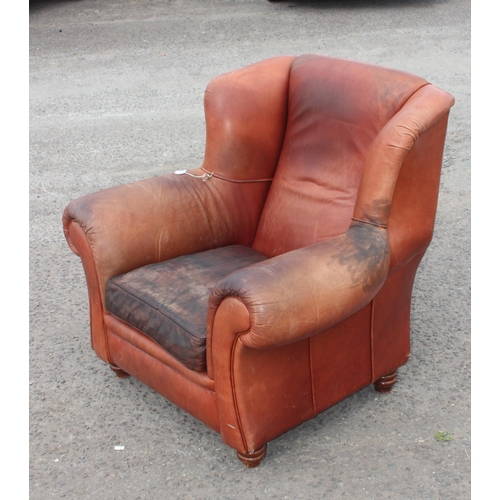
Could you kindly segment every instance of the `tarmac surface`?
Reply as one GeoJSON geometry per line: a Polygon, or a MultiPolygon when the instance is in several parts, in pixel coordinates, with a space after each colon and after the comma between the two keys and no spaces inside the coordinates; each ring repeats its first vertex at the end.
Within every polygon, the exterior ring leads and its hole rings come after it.
{"type": "Polygon", "coordinates": [[[64,498],[125,500],[146,499],[462,499],[470,497],[471,450],[470,331],[470,124],[470,2],[465,0],[310,1],[298,0],[273,3],[263,0],[106,0],[40,0],[30,3],[30,499],[64,498]],[[417,273],[412,306],[412,354],[408,363],[399,370],[399,381],[388,396],[367,388],[268,444],[268,455],[257,469],[245,469],[232,450],[214,432],[133,378],[119,380],[91,349],[86,284],[80,261],[70,250],[63,236],[61,218],[64,207],[74,198],[107,187],[200,165],[204,154],[203,91],[212,77],[276,55],[297,55],[315,53],[379,64],[420,75],[457,98],[450,116],[434,239],[417,273]],[[434,437],[440,432],[450,433],[451,441],[439,441],[434,437]]]}

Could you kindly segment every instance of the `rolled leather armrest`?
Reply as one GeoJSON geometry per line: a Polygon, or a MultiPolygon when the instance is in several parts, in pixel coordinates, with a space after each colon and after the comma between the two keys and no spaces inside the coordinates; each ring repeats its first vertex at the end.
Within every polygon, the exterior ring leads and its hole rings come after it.
{"type": "MultiPolygon", "coordinates": [[[[212,178],[207,182],[185,175],[169,174],[104,190],[78,198],[67,206],[63,215],[64,232],[69,245],[76,254],[80,253],[70,234],[70,225],[76,223],[81,226],[92,252],[100,288],[103,294],[107,279],[148,264],[164,261],[179,256],[231,244],[249,244],[254,233],[267,187],[253,184],[236,184],[212,178]]],[[[192,171],[197,174],[203,171],[192,171]]]]}
{"type": "Polygon", "coordinates": [[[211,322],[220,303],[228,296],[237,296],[248,309],[250,318],[250,329],[239,337],[240,341],[249,348],[266,348],[283,345],[306,338],[332,327],[369,303],[382,286],[388,273],[390,259],[386,229],[355,221],[346,233],[337,237],[275,257],[235,272],[217,284],[210,295],[208,322],[208,333],[212,334],[211,322]]]}

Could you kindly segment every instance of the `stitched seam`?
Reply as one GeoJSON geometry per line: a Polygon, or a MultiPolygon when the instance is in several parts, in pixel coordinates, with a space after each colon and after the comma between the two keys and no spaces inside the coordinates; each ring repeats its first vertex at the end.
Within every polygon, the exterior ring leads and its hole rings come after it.
{"type": "Polygon", "coordinates": [[[283,147],[288,127],[289,112],[290,106],[290,82],[292,70],[294,65],[298,58],[299,57],[294,57],[296,58],[292,61],[288,70],[288,80],[287,89],[286,106],[286,110],[285,124],[283,136],[281,143],[280,149],[280,153],[276,164],[275,173],[280,161],[283,147]]]}
{"type": "Polygon", "coordinates": [[[370,318],[370,345],[371,375],[371,383],[374,383],[374,375],[375,371],[374,360],[374,310],[375,312],[374,300],[371,301],[370,318]]]}
{"type": "MultiPolygon", "coordinates": [[[[201,387],[206,390],[214,394],[216,392],[204,386],[197,383],[175,368],[171,366],[164,363],[154,356],[153,356],[122,337],[122,336],[117,333],[110,328],[109,329],[110,332],[124,342],[148,356],[170,369],[181,376],[186,380],[201,387]]],[[[199,373],[206,373],[204,372],[196,372],[199,373]]],[[[154,342],[154,339],[150,339],[154,342]]]]}
{"type": "Polygon", "coordinates": [[[239,410],[238,406],[236,393],[235,386],[234,373],[235,375],[234,366],[234,358],[236,346],[236,343],[241,335],[237,335],[234,340],[232,345],[231,352],[231,364],[230,368],[231,380],[231,388],[233,399],[233,403],[237,422],[240,434],[244,448],[248,450],[247,440],[246,440],[243,429],[239,410]]]}
{"type": "MultiPolygon", "coordinates": [[[[203,337],[200,337],[191,330],[187,328],[174,319],[172,316],[156,307],[146,300],[138,296],[132,292],[126,289],[122,286],[114,282],[110,282],[110,286],[115,286],[120,289],[124,292],[132,296],[156,311],[159,314],[170,320],[178,326],[197,339],[203,339],[203,337]]],[[[182,336],[187,339],[189,337],[182,336]]],[[[115,316],[119,317],[114,313],[115,316]]]]}
{"type": "MultiPolygon", "coordinates": [[[[284,129],[278,156],[274,170],[273,181],[277,170],[279,165],[286,136],[288,127],[289,110],[290,102],[290,82],[292,67],[297,59],[296,56],[290,64],[288,71],[288,82],[286,88],[287,95],[286,98],[286,105],[284,121],[284,129]]],[[[258,234],[262,219],[262,215],[266,207],[269,195],[269,191],[268,192],[263,202],[262,207],[260,211],[259,219],[257,222],[253,236],[251,246],[252,249],[257,235],[258,234]]],[[[272,188],[269,186],[269,190],[272,188]]]]}
{"type": "Polygon", "coordinates": [[[392,119],[399,111],[403,109],[403,108],[410,99],[420,90],[424,87],[431,84],[430,83],[430,82],[425,81],[422,85],[417,88],[414,92],[412,92],[404,102],[402,102],[400,107],[396,109],[391,118],[392,119]]]}
{"type": "Polygon", "coordinates": [[[314,385],[313,364],[312,357],[312,339],[313,338],[309,337],[309,366],[310,370],[311,388],[311,392],[313,411],[314,418],[317,414],[316,403],[314,385]]]}
{"type": "MultiPolygon", "coordinates": [[[[92,268],[91,271],[97,285],[97,293],[99,298],[101,315],[102,317],[100,323],[101,323],[104,336],[104,347],[108,360],[112,360],[107,333],[107,327],[104,321],[105,307],[105,302],[101,294],[101,286],[94,255],[90,242],[87,238],[87,232],[89,231],[83,228],[81,223],[74,218],[73,217],[68,225],[68,236],[70,224],[76,223],[82,231],[86,242],[90,250],[92,268]]],[[[88,292],[89,300],[90,327],[92,332],[92,325],[94,318],[94,307],[89,293],[88,292]]],[[[94,347],[94,336],[91,334],[91,343],[93,349],[94,347]]],[[[72,245],[74,241],[70,238],[72,245]]]]}
{"type": "MultiPolygon", "coordinates": [[[[111,312],[106,312],[106,315],[111,316],[124,323],[130,327],[144,335],[151,341],[164,350],[171,356],[176,359],[179,363],[183,364],[187,368],[195,372],[202,373],[207,372],[206,361],[206,345],[201,347],[205,347],[205,370],[201,370],[201,371],[196,368],[189,365],[189,360],[182,359],[175,354],[171,349],[179,348],[174,343],[170,342],[166,342],[168,346],[160,344],[157,340],[150,335],[124,319],[117,316],[111,312]]],[[[123,338],[115,332],[112,332],[121,338],[123,338]]],[[[194,358],[195,360],[199,360],[199,356],[194,358]]],[[[107,330],[109,328],[106,326],[107,330]]]]}
{"type": "MultiPolygon", "coordinates": [[[[231,391],[233,400],[233,404],[237,423],[243,445],[246,451],[248,449],[247,440],[246,440],[241,420],[237,399],[235,387],[236,387],[234,376],[235,372],[234,367],[234,360],[235,354],[236,344],[242,334],[243,335],[248,334],[252,327],[251,315],[249,312],[249,320],[250,324],[248,329],[244,332],[237,334],[235,338],[231,347],[230,369],[231,391]]],[[[247,305],[243,301],[239,296],[232,295],[242,302],[244,306],[248,309],[247,305]]],[[[227,298],[228,296],[224,297],[227,298]]]]}

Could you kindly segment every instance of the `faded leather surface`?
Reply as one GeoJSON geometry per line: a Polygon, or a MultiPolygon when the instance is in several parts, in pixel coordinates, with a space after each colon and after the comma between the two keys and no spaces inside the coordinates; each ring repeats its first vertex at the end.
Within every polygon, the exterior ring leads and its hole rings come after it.
{"type": "Polygon", "coordinates": [[[391,271],[408,261],[411,256],[425,250],[430,242],[434,225],[445,135],[449,110],[455,101],[452,96],[430,85],[426,85],[413,95],[404,108],[391,119],[377,137],[366,160],[364,172],[354,210],[354,217],[388,227],[392,255],[391,262],[391,271]],[[392,211],[393,202],[397,205],[392,211]]]}
{"type": "Polygon", "coordinates": [[[64,228],[71,248],[80,256],[83,266],[87,283],[89,306],[91,338],[91,344],[93,349],[100,358],[107,363],[111,363],[111,359],[109,351],[108,343],[104,321],[103,299],[101,294],[99,277],[97,272],[95,260],[93,251],[82,227],[76,221],[64,221],[68,223],[64,228]]]}
{"type": "Polygon", "coordinates": [[[447,120],[454,98],[420,78],[394,70],[320,56],[278,57],[218,77],[209,84],[205,97],[207,141],[203,166],[192,173],[215,172],[231,181],[213,177],[206,182],[186,176],[167,175],[114,188],[80,198],[68,206],[64,214],[64,230],[70,247],[82,257],[89,290],[93,349],[103,359],[121,367],[220,433],[225,443],[246,454],[404,364],[408,358],[412,285],[418,265],[432,238],[447,120]],[[230,245],[248,246],[270,258],[235,271],[219,281],[210,294],[206,326],[206,373],[191,371],[150,338],[108,314],[102,304],[107,280],[138,268],[182,256],[230,245]],[[273,178],[273,182],[230,182],[273,178]]]}
{"type": "Polygon", "coordinates": [[[233,376],[233,384],[239,417],[240,427],[247,449],[254,450],[282,434],[284,427],[292,428],[314,417],[312,380],[309,361],[310,357],[309,339],[271,349],[259,350],[249,348],[242,343],[240,338],[234,344],[233,357],[231,369],[233,376]]]}
{"type": "MultiPolygon", "coordinates": [[[[235,184],[213,178],[206,183],[185,175],[169,174],[105,190],[85,196],[71,203],[65,210],[64,219],[65,229],[73,221],[81,225],[92,249],[102,297],[108,279],[145,265],[164,261],[183,255],[234,244],[249,245],[252,240],[267,187],[263,184],[235,184]]],[[[75,250],[70,234],[67,233],[68,240],[75,250]]]]}
{"type": "Polygon", "coordinates": [[[282,345],[309,337],[335,325],[369,303],[383,284],[388,272],[390,257],[386,230],[355,222],[344,235],[272,258],[234,273],[218,283],[211,292],[207,331],[210,336],[212,317],[225,296],[236,296],[247,306],[250,315],[251,329],[239,339],[246,346],[256,348],[263,348],[282,345]]]}
{"type": "Polygon", "coordinates": [[[150,337],[188,368],[200,372],[206,371],[206,318],[210,291],[218,281],[237,270],[266,259],[263,255],[248,247],[238,246],[229,246],[179,257],[160,263],[148,265],[109,280],[106,289],[106,310],[150,337]]]}
{"type": "Polygon", "coordinates": [[[216,396],[214,392],[184,377],[178,372],[142,350],[135,347],[117,335],[113,331],[109,331],[109,342],[112,355],[112,362],[165,397],[174,404],[179,406],[215,431],[220,433],[216,396]]]}
{"type": "MultiPolygon", "coordinates": [[[[204,101],[206,120],[206,145],[203,166],[207,171],[213,171],[231,179],[247,180],[272,178],[280,155],[285,130],[287,113],[289,76],[290,66],[296,57],[282,56],[262,61],[247,67],[214,78],[206,88],[204,101]]],[[[266,195],[270,184],[265,183],[266,195]]]]}
{"type": "Polygon", "coordinates": [[[404,265],[390,275],[382,288],[373,301],[372,340],[373,373],[372,382],[398,368],[406,363],[410,354],[410,320],[412,287],[417,269],[423,256],[423,252],[416,255],[404,265]]]}
{"type": "Polygon", "coordinates": [[[371,343],[372,339],[370,326],[372,318],[372,302],[355,314],[330,329],[310,338],[311,362],[315,414],[323,411],[357,391],[368,385],[372,382],[372,354],[371,343]]]}
{"type": "Polygon", "coordinates": [[[388,230],[391,253],[391,273],[405,264],[414,256],[418,254],[423,254],[431,242],[436,214],[442,161],[448,118],[448,111],[438,121],[422,132],[404,159],[395,188],[388,224],[388,230]]]}
{"type": "Polygon", "coordinates": [[[274,256],[342,234],[349,228],[366,157],[370,148],[378,133],[416,91],[428,82],[423,79],[385,68],[321,56],[306,55],[297,58],[292,65],[290,75],[288,122],[282,151],[274,180],[262,214],[253,247],[266,255],[274,256]]]}
{"type": "MultiPolygon", "coordinates": [[[[78,255],[91,257],[82,259],[91,296],[92,311],[91,327],[93,347],[104,362],[110,362],[105,329],[103,324],[105,287],[109,279],[142,266],[171,259],[183,255],[235,244],[250,246],[253,240],[263,205],[269,189],[269,183],[234,183],[214,178],[207,182],[184,175],[167,174],[163,176],[147,179],[85,195],[70,203],[64,210],[63,223],[64,234],[71,249],[78,255]],[[81,238],[76,242],[69,228],[73,223],[79,225],[86,241],[81,238]]],[[[276,57],[214,79],[208,86],[205,98],[207,146],[203,167],[234,179],[268,178],[273,176],[281,149],[281,143],[286,123],[288,74],[293,57],[276,57]],[[259,141],[268,146],[259,146],[259,154],[255,153],[259,141]]],[[[204,174],[200,169],[194,169],[193,174],[204,174]]]]}

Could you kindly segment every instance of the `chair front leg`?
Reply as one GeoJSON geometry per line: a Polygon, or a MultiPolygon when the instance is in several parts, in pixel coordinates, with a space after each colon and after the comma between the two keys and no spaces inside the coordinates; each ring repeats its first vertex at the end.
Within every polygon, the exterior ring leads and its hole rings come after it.
{"type": "Polygon", "coordinates": [[[260,448],[253,452],[245,453],[237,452],[237,457],[241,460],[245,467],[249,468],[253,468],[257,467],[264,458],[265,458],[267,450],[267,444],[265,444],[260,448]]]}
{"type": "Polygon", "coordinates": [[[390,392],[393,386],[397,380],[397,370],[396,370],[384,376],[383,376],[376,380],[374,384],[375,390],[381,393],[386,393],[390,392]]]}

